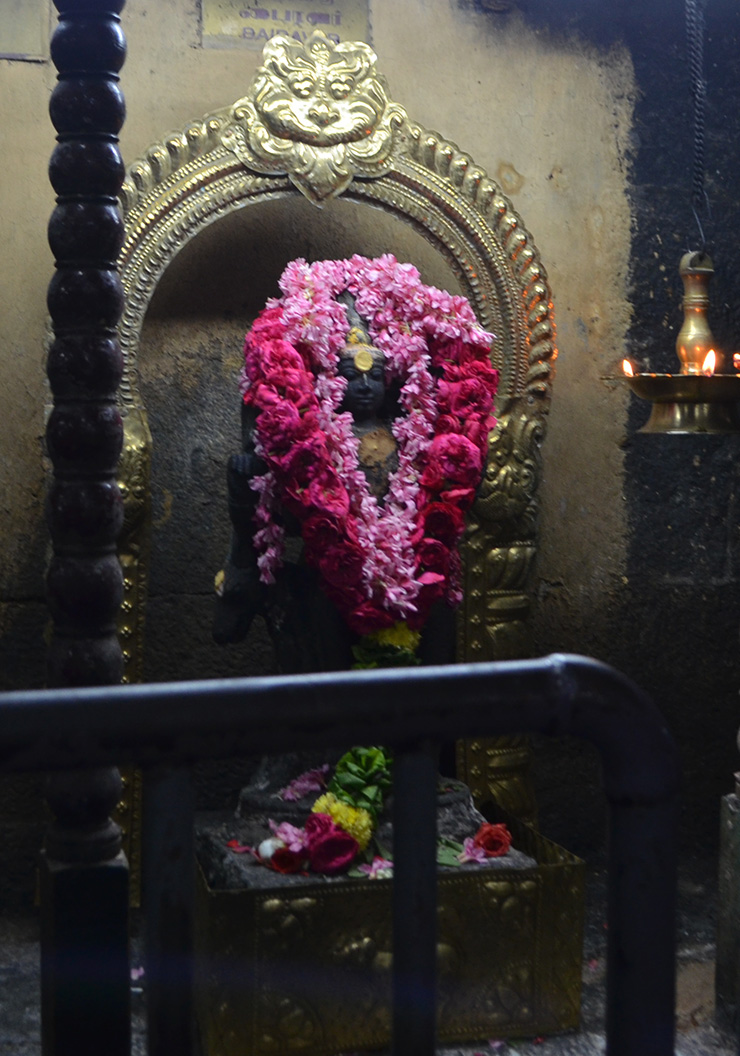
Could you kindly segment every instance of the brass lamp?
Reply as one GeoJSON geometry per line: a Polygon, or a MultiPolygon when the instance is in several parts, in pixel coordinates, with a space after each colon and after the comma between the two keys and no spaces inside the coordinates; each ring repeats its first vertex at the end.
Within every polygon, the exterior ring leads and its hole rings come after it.
{"type": "Polygon", "coordinates": [[[652,410],[648,422],[638,431],[648,433],[731,433],[740,431],[740,414],[737,407],[740,396],[740,374],[720,373],[723,363],[721,353],[717,352],[706,315],[709,303],[708,284],[714,272],[712,260],[706,252],[687,252],[681,259],[678,270],[684,285],[683,309],[684,320],[676,341],[676,350],[680,363],[680,372],[675,374],[635,373],[629,360],[624,359],[623,368],[628,384],[637,396],[652,402],[652,410]]]}

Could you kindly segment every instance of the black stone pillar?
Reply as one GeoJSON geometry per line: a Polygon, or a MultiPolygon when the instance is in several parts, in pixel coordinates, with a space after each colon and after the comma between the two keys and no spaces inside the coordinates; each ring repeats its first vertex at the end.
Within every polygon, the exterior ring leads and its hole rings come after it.
{"type": "MultiPolygon", "coordinates": [[[[49,240],[57,265],[47,293],[54,336],[47,367],[55,404],[47,426],[47,447],[55,471],[46,506],[53,553],[47,577],[47,594],[54,625],[48,660],[48,684],[60,687],[118,683],[122,675],[122,656],[114,625],[122,594],[122,576],[115,543],[122,524],[123,506],[115,475],[124,430],[115,399],[123,362],[116,332],[124,302],[116,264],[124,233],[117,198],[125,172],[117,141],[126,111],[117,76],[125,57],[125,43],[118,17],[125,0],[55,0],[60,22],[50,45],[59,80],[50,100],[50,117],[58,134],[49,175],[58,200],[49,224],[49,240]]],[[[42,920],[42,1034],[44,1056],[128,1055],[130,1048],[130,989],[128,951],[128,872],[119,829],[109,818],[120,794],[120,777],[113,769],[64,774],[51,779],[48,799],[57,819],[49,833],[41,866],[42,920]]]]}
{"type": "Polygon", "coordinates": [[[47,515],[54,551],[47,578],[47,593],[55,628],[49,654],[48,674],[51,685],[81,685],[119,682],[122,675],[121,651],[115,635],[115,619],[122,597],[122,575],[116,552],[116,540],[122,524],[123,506],[115,475],[124,430],[115,397],[123,366],[116,330],[124,301],[116,264],[124,233],[116,198],[125,173],[117,142],[125,111],[117,75],[125,56],[125,43],[116,12],[124,0],[57,0],[60,17],[50,50],[60,75],[50,103],[50,115],[59,139],[50,162],[50,180],[59,197],[49,225],[49,241],[57,263],[47,297],[55,337],[48,356],[48,373],[55,404],[47,426],[47,442],[55,477],[48,496],[47,515]]]}

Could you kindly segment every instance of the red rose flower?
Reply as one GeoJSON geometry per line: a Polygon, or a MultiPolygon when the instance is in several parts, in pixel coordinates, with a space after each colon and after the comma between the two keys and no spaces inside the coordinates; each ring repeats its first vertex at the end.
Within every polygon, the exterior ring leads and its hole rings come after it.
{"type": "Polygon", "coordinates": [[[453,416],[457,420],[471,414],[487,413],[490,409],[492,402],[492,397],[481,380],[474,378],[464,378],[456,381],[442,380],[438,383],[439,397],[439,405],[447,415],[453,416]]]}
{"type": "Polygon", "coordinates": [[[512,842],[512,836],[505,824],[482,823],[473,840],[475,846],[482,847],[487,857],[497,857],[507,854],[512,842]]]}
{"type": "Polygon", "coordinates": [[[424,535],[438,540],[449,547],[454,546],[462,535],[465,525],[463,514],[457,506],[447,503],[435,502],[428,505],[424,511],[421,526],[424,535]]]}
{"type": "Polygon", "coordinates": [[[453,390],[451,397],[451,408],[453,413],[464,419],[473,414],[483,414],[487,415],[491,408],[493,399],[493,395],[488,389],[483,380],[472,376],[450,386],[453,390]]]}
{"type": "MultiPolygon", "coordinates": [[[[473,443],[481,452],[484,458],[487,452],[488,442],[488,436],[493,426],[490,424],[491,418],[487,416],[483,417],[476,415],[465,419],[462,424],[462,429],[463,435],[473,443]]],[[[492,423],[495,425],[495,418],[492,423]]]]}
{"type": "Polygon", "coordinates": [[[482,471],[482,457],[478,448],[470,441],[462,436],[454,434],[444,434],[433,439],[428,452],[428,462],[421,479],[422,485],[432,489],[440,489],[446,484],[453,484],[470,487],[479,484],[482,471]]]}
{"type": "Polygon", "coordinates": [[[278,473],[289,481],[292,489],[297,494],[303,491],[317,475],[317,467],[326,457],[325,444],[322,437],[313,435],[310,439],[304,440],[294,445],[285,455],[270,459],[278,473]]]}
{"type": "Polygon", "coordinates": [[[277,305],[263,310],[256,319],[249,333],[247,340],[258,337],[269,340],[284,338],[285,328],[283,320],[283,306],[277,305]]]}
{"type": "Polygon", "coordinates": [[[345,618],[351,630],[355,633],[362,636],[383,629],[390,627],[394,624],[395,618],[386,610],[380,607],[374,602],[368,600],[359,604],[350,611],[345,613],[345,618]]]}
{"type": "Polygon", "coordinates": [[[347,869],[359,851],[359,845],[355,839],[343,830],[335,826],[333,830],[320,835],[311,841],[308,849],[310,866],[313,871],[330,875],[334,875],[347,869]]]}
{"type": "Polygon", "coordinates": [[[304,830],[308,838],[308,846],[310,847],[313,841],[330,832],[335,828],[335,824],[331,815],[320,813],[311,813],[305,823],[304,830]]]}
{"type": "MultiPolygon", "coordinates": [[[[302,360],[299,353],[289,343],[284,340],[285,330],[283,326],[270,324],[264,330],[257,321],[246,338],[244,350],[245,354],[245,368],[247,376],[252,382],[259,380],[264,376],[268,362],[273,366],[277,364],[277,360],[273,350],[275,346],[288,348],[302,360]]],[[[296,361],[289,357],[287,361],[296,365],[296,361]]]]}
{"type": "Polygon", "coordinates": [[[348,492],[333,469],[326,467],[320,475],[311,480],[308,486],[307,503],[320,513],[328,514],[338,518],[346,518],[349,512],[350,505],[348,492]]]}
{"type": "Polygon", "coordinates": [[[445,576],[439,573],[428,571],[418,577],[418,581],[424,588],[428,588],[427,592],[433,588],[439,591],[438,597],[440,596],[444,586],[445,576]]]}
{"type": "Polygon", "coordinates": [[[282,449],[286,449],[298,441],[305,438],[309,430],[295,407],[286,403],[280,403],[264,409],[260,413],[259,431],[262,444],[269,449],[276,452],[282,449]]]}
{"type": "Polygon", "coordinates": [[[459,431],[459,420],[452,414],[448,413],[444,413],[439,415],[435,423],[435,435],[450,433],[455,433],[459,431]]]}
{"type": "Polygon", "coordinates": [[[259,351],[260,358],[259,363],[262,372],[266,379],[270,380],[273,373],[283,371],[298,375],[302,377],[306,374],[304,361],[299,352],[286,340],[269,340],[255,345],[255,351],[259,351]]]}
{"type": "MultiPolygon", "coordinates": [[[[324,594],[336,607],[345,619],[349,622],[349,614],[366,602],[366,596],[360,586],[340,588],[323,580],[321,586],[324,594]]],[[[313,563],[317,564],[316,555],[312,553],[313,563]]]]}
{"type": "Polygon", "coordinates": [[[440,412],[440,416],[445,420],[450,420],[456,424],[451,428],[449,427],[440,429],[435,422],[435,429],[437,433],[448,432],[457,432],[457,423],[452,411],[452,399],[453,391],[450,383],[446,377],[438,381],[437,390],[437,402],[440,412]]]}
{"type": "MultiPolygon", "coordinates": [[[[447,587],[447,577],[436,572],[426,571],[419,576],[418,580],[421,585],[416,598],[416,604],[418,612],[425,617],[431,606],[444,597],[447,587]]],[[[407,622],[414,629],[418,629],[419,625],[413,626],[410,618],[407,622]]]]}
{"type": "Polygon", "coordinates": [[[434,343],[430,346],[431,360],[433,366],[437,368],[443,367],[447,368],[451,365],[460,362],[466,351],[466,346],[464,342],[458,339],[453,340],[442,340],[434,343]]]}
{"type": "Polygon", "coordinates": [[[440,494],[440,500],[444,503],[449,504],[453,504],[463,512],[467,512],[474,503],[476,491],[474,487],[468,488],[455,488],[443,490],[440,494]]]}
{"type": "Polygon", "coordinates": [[[264,378],[255,382],[253,386],[245,395],[245,402],[256,407],[261,410],[273,406],[282,406],[286,401],[295,405],[299,412],[303,413],[316,408],[317,404],[315,397],[311,388],[301,383],[300,375],[294,371],[276,371],[268,378],[264,378]]]}
{"type": "Polygon", "coordinates": [[[360,547],[352,543],[347,542],[331,547],[319,558],[318,567],[322,576],[329,585],[341,588],[355,587],[361,583],[364,564],[364,554],[360,547]]]}
{"type": "Polygon", "coordinates": [[[269,385],[279,393],[281,399],[289,401],[297,407],[299,411],[316,406],[316,398],[309,380],[303,372],[286,367],[283,367],[269,373],[265,378],[265,384],[269,385]]]}
{"type": "Polygon", "coordinates": [[[338,543],[342,537],[342,528],[335,516],[330,513],[314,513],[303,522],[302,529],[302,535],[307,552],[315,551],[319,553],[338,543]]]}
{"type": "Polygon", "coordinates": [[[498,386],[499,374],[498,370],[491,366],[486,353],[485,357],[466,364],[465,368],[471,376],[483,379],[489,390],[492,397],[496,394],[498,386]]]}
{"type": "Polygon", "coordinates": [[[295,852],[286,847],[282,847],[275,850],[271,857],[265,864],[277,872],[284,874],[296,873],[304,869],[306,864],[306,856],[305,852],[295,852]]]}
{"type": "Polygon", "coordinates": [[[495,395],[499,375],[497,370],[493,368],[488,357],[489,353],[485,352],[477,358],[466,358],[458,363],[446,364],[444,370],[444,378],[448,381],[461,381],[468,378],[478,378],[484,382],[491,396],[495,395]]]}
{"type": "Polygon", "coordinates": [[[312,813],[305,823],[304,830],[308,838],[308,853],[310,866],[314,871],[329,874],[337,873],[348,867],[358,852],[360,847],[355,839],[337,826],[330,815],[318,813],[312,813]]]}
{"type": "Polygon", "coordinates": [[[441,542],[431,538],[423,538],[417,549],[417,567],[432,572],[446,576],[449,570],[450,560],[450,550],[441,542]]]}

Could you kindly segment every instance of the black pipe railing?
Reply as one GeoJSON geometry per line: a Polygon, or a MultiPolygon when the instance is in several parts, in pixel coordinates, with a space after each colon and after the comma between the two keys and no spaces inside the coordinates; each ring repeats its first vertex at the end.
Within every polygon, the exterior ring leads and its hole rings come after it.
{"type": "MultiPolygon", "coordinates": [[[[363,743],[383,743],[395,749],[399,761],[396,778],[402,790],[395,815],[394,928],[394,1055],[431,1056],[434,1044],[434,886],[435,880],[433,767],[429,766],[430,745],[456,737],[493,736],[516,732],[575,735],[593,743],[601,753],[605,793],[610,804],[607,1008],[607,1051],[612,1056],[673,1056],[674,1034],[677,753],[653,703],[625,677],[595,661],[569,656],[554,656],[541,660],[444,667],[10,693],[0,697],[0,773],[85,768],[132,763],[151,769],[159,788],[179,779],[177,768],[202,759],[363,743]]],[[[178,980],[150,981],[150,1056],[165,1056],[168,1038],[178,1037],[178,1056],[191,1051],[192,973],[188,968],[178,980]]],[[[149,892],[148,910],[161,922],[152,957],[184,956],[182,934],[157,909],[172,907],[171,892],[161,889],[158,897],[149,892]]],[[[155,810],[145,820],[144,846],[161,846],[162,815],[155,810]]],[[[173,822],[181,844],[188,844],[187,822],[173,822]]],[[[119,1051],[104,1030],[97,1051],[119,1051]]],[[[44,1056],[61,1056],[69,1046],[46,1051],[44,1056]]]]}

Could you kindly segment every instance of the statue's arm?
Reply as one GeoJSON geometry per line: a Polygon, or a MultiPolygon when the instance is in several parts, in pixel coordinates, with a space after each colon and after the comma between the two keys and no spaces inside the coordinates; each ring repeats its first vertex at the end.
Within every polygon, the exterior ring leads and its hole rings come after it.
{"type": "Polygon", "coordinates": [[[264,463],[252,452],[230,455],[227,465],[228,510],[232,526],[232,539],[228,560],[237,567],[245,570],[257,567],[257,559],[253,544],[254,522],[254,515],[258,499],[256,492],[251,487],[251,480],[265,470],[264,463]]]}
{"type": "Polygon", "coordinates": [[[221,580],[218,586],[213,632],[215,640],[221,644],[239,641],[246,637],[255,616],[263,612],[265,603],[265,586],[260,582],[256,551],[253,544],[254,514],[258,499],[257,493],[250,487],[253,477],[264,472],[266,467],[254,450],[253,437],[254,416],[252,410],[244,407],[242,414],[242,433],[243,449],[241,453],[230,456],[227,466],[228,511],[232,526],[231,545],[225,563],[221,580]]]}

